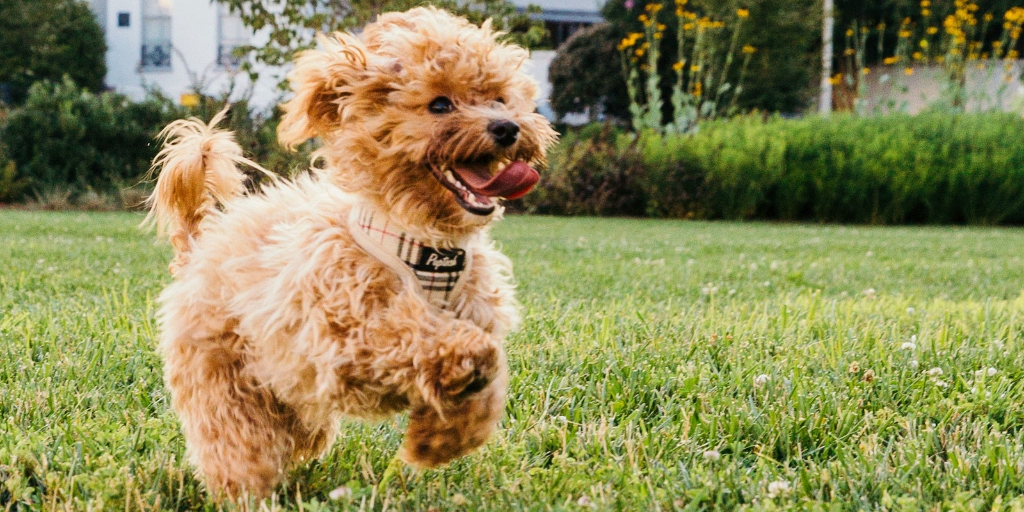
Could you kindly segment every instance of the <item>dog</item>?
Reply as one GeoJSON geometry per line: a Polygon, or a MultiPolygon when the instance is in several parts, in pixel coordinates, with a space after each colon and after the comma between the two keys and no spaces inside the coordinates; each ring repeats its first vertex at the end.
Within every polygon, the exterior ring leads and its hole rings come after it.
{"type": "Polygon", "coordinates": [[[537,84],[522,71],[528,51],[500,40],[488,21],[479,26],[441,10],[426,7],[381,15],[360,33],[319,36],[320,49],[300,52],[288,77],[295,96],[284,104],[277,137],[288,148],[318,137],[310,173],[289,181],[278,179],[247,195],[243,167],[261,168],[246,158],[230,132],[216,128],[224,112],[207,125],[196,119],[174,121],[163,130],[164,144],[153,164],[158,179],[150,199],[150,219],[174,246],[173,280],[160,295],[158,317],[165,380],[187,444],[187,455],[210,493],[231,498],[269,495],[290,467],[323,455],[337,435],[341,416],[375,420],[409,410],[409,420],[399,457],[414,468],[434,467],[476,450],[496,429],[503,412],[508,376],[503,340],[519,321],[510,260],[496,249],[488,228],[503,215],[502,199],[519,198],[534,186],[557,134],[536,109],[537,84]]]}

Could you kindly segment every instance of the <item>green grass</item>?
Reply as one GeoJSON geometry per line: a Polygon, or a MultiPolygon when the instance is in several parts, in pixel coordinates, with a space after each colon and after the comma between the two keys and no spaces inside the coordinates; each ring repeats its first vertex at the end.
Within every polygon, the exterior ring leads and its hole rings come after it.
{"type": "MultiPolygon", "coordinates": [[[[851,227],[581,219],[509,218],[494,233],[515,262],[526,322],[507,342],[513,375],[504,428],[483,450],[440,470],[415,473],[406,469],[379,494],[374,488],[399,444],[402,418],[378,424],[346,423],[343,436],[324,459],[296,470],[269,508],[316,510],[585,510],[665,510],[709,508],[906,509],[985,509],[1024,505],[1024,279],[1024,231],[1008,229],[851,227]],[[345,484],[352,499],[330,500],[330,491],[345,484]]],[[[127,214],[34,213],[5,211],[0,212],[0,480],[0,503],[15,509],[214,509],[182,460],[184,445],[162,384],[159,358],[154,353],[153,299],[165,283],[169,249],[135,227],[141,218],[127,214]]]]}

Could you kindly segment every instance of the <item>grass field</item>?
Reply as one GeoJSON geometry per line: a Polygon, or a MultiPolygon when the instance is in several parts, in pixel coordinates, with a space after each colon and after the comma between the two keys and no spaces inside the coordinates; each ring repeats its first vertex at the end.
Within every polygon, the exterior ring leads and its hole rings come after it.
{"type": "MultiPolygon", "coordinates": [[[[526,322],[507,342],[513,374],[504,428],[484,449],[441,470],[402,474],[378,492],[376,485],[400,441],[402,418],[378,424],[346,423],[344,435],[323,460],[297,470],[268,509],[339,510],[667,510],[720,508],[893,509],[897,510],[1022,508],[1024,488],[1024,232],[1015,229],[885,228],[510,217],[494,232],[516,264],[526,322]]],[[[182,460],[183,441],[167,402],[154,349],[153,299],[165,283],[169,248],[135,229],[140,217],[126,214],[0,212],[0,509],[214,509],[182,460]]]]}

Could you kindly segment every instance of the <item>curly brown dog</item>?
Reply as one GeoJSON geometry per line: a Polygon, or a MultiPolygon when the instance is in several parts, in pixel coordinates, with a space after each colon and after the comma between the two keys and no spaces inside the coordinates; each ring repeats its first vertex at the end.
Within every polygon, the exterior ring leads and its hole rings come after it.
{"type": "Polygon", "coordinates": [[[439,465],[478,448],[497,427],[504,405],[508,374],[502,340],[518,321],[509,260],[490,241],[487,228],[502,215],[500,200],[522,196],[537,182],[547,149],[557,137],[547,121],[535,112],[536,85],[521,69],[528,56],[524,49],[498,41],[488,22],[478,27],[438,9],[420,8],[383,15],[357,37],[341,33],[319,39],[322,49],[301,53],[289,78],[294,93],[277,132],[282,143],[292,147],[314,137],[322,141],[312,174],[288,182],[278,180],[247,196],[239,165],[251,165],[229,133],[194,119],[174,122],[165,129],[166,142],[153,167],[160,170],[150,213],[174,245],[173,281],[160,296],[159,319],[166,380],[187,441],[188,454],[211,493],[231,497],[269,494],[291,464],[320,456],[333,442],[341,417],[380,418],[409,409],[410,419],[400,455],[417,468],[439,465]]]}

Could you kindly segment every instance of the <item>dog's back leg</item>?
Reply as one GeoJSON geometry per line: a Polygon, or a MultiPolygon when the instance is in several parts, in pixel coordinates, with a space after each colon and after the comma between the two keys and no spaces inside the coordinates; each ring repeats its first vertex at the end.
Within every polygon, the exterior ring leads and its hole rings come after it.
{"type": "MultiPolygon", "coordinates": [[[[240,348],[242,340],[229,332],[220,339],[188,340],[172,340],[164,346],[166,365],[165,380],[172,393],[173,403],[182,423],[190,457],[210,492],[234,499],[245,495],[266,496],[271,492],[282,476],[281,470],[291,458],[296,444],[293,433],[296,422],[293,414],[277,401],[271,392],[246,376],[240,348]]],[[[309,444],[304,438],[300,444],[309,444]]]]}

